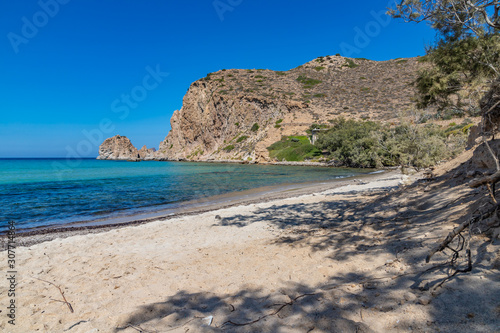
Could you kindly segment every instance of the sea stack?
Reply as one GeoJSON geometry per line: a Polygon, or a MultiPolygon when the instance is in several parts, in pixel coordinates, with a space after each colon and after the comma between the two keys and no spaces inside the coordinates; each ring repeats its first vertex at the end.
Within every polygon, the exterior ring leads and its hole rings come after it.
{"type": "MultiPolygon", "coordinates": [[[[133,146],[131,142],[128,138],[124,136],[117,135],[107,139],[100,145],[99,150],[99,155],[96,159],[103,160],[115,160],[136,161],[140,161],[141,157],[138,150],[133,146]]],[[[142,148],[140,152],[144,152],[142,148]]]]}

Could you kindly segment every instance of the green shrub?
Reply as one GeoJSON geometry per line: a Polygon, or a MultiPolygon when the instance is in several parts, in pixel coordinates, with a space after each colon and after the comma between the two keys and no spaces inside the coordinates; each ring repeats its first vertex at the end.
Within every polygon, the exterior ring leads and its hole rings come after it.
{"type": "Polygon", "coordinates": [[[223,148],[223,150],[227,151],[225,152],[229,152],[231,151],[235,148],[234,145],[229,145],[223,148]]]}
{"type": "Polygon", "coordinates": [[[322,83],[322,81],[306,77],[307,76],[300,75],[296,80],[304,85],[304,88],[310,88],[318,84],[322,83]]]}
{"type": "Polygon", "coordinates": [[[419,56],[418,55],[417,60],[419,63],[429,62],[429,57],[425,56],[419,56]]]}
{"type": "Polygon", "coordinates": [[[474,126],[476,126],[472,123],[466,125],[460,130],[465,134],[467,134],[468,133],[470,128],[474,126]]]}
{"type": "Polygon", "coordinates": [[[442,119],[445,120],[449,120],[453,118],[462,118],[466,116],[466,111],[462,109],[454,108],[447,108],[449,109],[445,109],[438,111],[437,117],[442,119]]]}
{"type": "Polygon", "coordinates": [[[347,120],[340,118],[333,123],[333,127],[330,130],[319,135],[316,146],[321,149],[325,149],[331,152],[334,158],[351,167],[375,167],[380,165],[379,159],[375,151],[376,139],[370,134],[374,131],[380,129],[380,125],[376,123],[368,121],[361,121],[347,120]]]}
{"type": "Polygon", "coordinates": [[[326,68],[322,66],[318,66],[314,68],[316,71],[320,71],[326,68]]]}
{"type": "Polygon", "coordinates": [[[455,122],[450,123],[446,129],[444,131],[446,132],[444,132],[446,136],[455,135],[459,133],[460,132],[466,134],[467,134],[470,127],[475,126],[473,125],[475,124],[465,121],[460,124],[456,124],[455,122]]]}
{"type": "Polygon", "coordinates": [[[277,125],[283,122],[283,119],[279,119],[274,123],[277,125]]]}
{"type": "Polygon", "coordinates": [[[244,135],[240,137],[235,141],[238,143],[239,143],[247,139],[248,137],[249,136],[244,136],[244,135]]]}
{"type": "Polygon", "coordinates": [[[381,124],[370,121],[358,121],[339,118],[334,121],[331,129],[325,132],[320,132],[316,145],[320,149],[327,149],[333,158],[350,167],[360,167],[403,166],[412,166],[418,168],[430,167],[438,162],[453,156],[464,149],[466,135],[462,131],[464,125],[452,126],[445,131],[436,125],[430,124],[423,126],[405,123],[404,122],[394,128],[390,128],[381,124]]]}
{"type": "Polygon", "coordinates": [[[352,59],[346,58],[347,63],[348,64],[344,65],[350,68],[355,68],[359,66],[359,65],[355,63],[352,59]]]}
{"type": "Polygon", "coordinates": [[[256,123],[254,123],[251,128],[251,131],[255,132],[258,131],[259,127],[260,126],[256,123]]]}
{"type": "Polygon", "coordinates": [[[280,161],[302,161],[306,159],[311,159],[318,156],[321,156],[321,151],[311,144],[307,136],[284,136],[280,141],[276,142],[267,148],[272,159],[276,159],[280,161]]]}
{"type": "Polygon", "coordinates": [[[240,125],[238,121],[237,123],[236,121],[235,126],[239,127],[240,125]]]}

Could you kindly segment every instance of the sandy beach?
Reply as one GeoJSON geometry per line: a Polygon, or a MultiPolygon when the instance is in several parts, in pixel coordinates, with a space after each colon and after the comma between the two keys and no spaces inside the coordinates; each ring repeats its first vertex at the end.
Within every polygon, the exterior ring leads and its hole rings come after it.
{"type": "MultiPolygon", "coordinates": [[[[437,254],[429,264],[424,263],[428,250],[467,214],[466,203],[479,193],[457,183],[450,173],[444,173],[432,181],[421,179],[422,175],[407,176],[393,171],[370,176],[366,179],[351,179],[338,186],[312,193],[228,207],[130,226],[44,238],[16,248],[15,325],[8,324],[9,287],[6,278],[0,286],[0,330],[6,332],[357,332],[500,332],[500,261],[498,240],[474,238],[476,260],[474,270],[450,280],[440,288],[434,288],[447,274],[445,254],[437,254]]],[[[7,272],[7,251],[1,251],[2,271],[7,272]]]]}

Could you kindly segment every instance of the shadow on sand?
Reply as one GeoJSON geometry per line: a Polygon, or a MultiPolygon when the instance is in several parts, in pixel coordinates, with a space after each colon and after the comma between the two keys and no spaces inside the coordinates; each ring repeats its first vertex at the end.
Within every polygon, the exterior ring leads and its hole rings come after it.
{"type": "Polygon", "coordinates": [[[438,254],[429,265],[424,262],[429,249],[458,221],[470,213],[471,204],[484,194],[463,186],[464,180],[454,177],[459,170],[452,171],[431,181],[422,180],[412,185],[388,192],[381,191],[358,194],[345,194],[342,199],[332,195],[330,200],[312,204],[294,204],[258,209],[251,215],[237,215],[221,219],[217,225],[243,227],[265,220],[281,235],[274,242],[281,245],[307,247],[311,252],[329,250],[324,261],[348,262],[361,253],[373,257],[389,253],[395,258],[381,267],[382,274],[351,272],[339,272],[329,277],[327,285],[304,285],[291,282],[278,290],[266,289],[245,289],[233,294],[192,293],[180,291],[174,295],[166,295],[163,302],[141,306],[117,328],[115,332],[188,332],[365,332],[380,331],[457,332],[494,332],[500,330],[500,272],[491,266],[499,247],[499,241],[480,237],[474,239],[475,256],[474,269],[470,273],[457,275],[436,291],[430,291],[449,274],[449,266],[445,265],[448,255],[438,254]],[[387,323],[374,325],[382,315],[387,323]]]}

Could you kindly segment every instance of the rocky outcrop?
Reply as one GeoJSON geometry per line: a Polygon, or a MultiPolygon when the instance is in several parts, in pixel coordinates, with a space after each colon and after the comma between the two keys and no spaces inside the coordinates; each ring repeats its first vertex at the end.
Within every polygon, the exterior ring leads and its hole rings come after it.
{"type": "MultiPolygon", "coordinates": [[[[267,147],[284,136],[295,135],[306,135],[306,130],[313,124],[327,124],[336,117],[377,120],[389,122],[397,121],[398,114],[412,107],[410,98],[414,93],[411,83],[421,65],[417,58],[401,59],[379,62],[362,59],[352,59],[339,56],[319,57],[303,65],[285,72],[260,69],[254,70],[220,70],[192,83],[183,100],[183,108],[174,112],[171,121],[171,130],[155,152],[144,147],[137,153],[139,159],[210,161],[269,161],[267,147]]],[[[124,152],[109,152],[111,146],[109,142],[103,149],[103,157],[129,156],[124,152]]],[[[131,149],[130,156],[136,156],[131,149]]]]}
{"type": "Polygon", "coordinates": [[[156,158],[170,160],[197,160],[269,161],[267,147],[285,135],[306,135],[306,130],[314,123],[323,123],[340,116],[350,118],[388,121],[397,121],[398,113],[411,108],[410,98],[414,93],[411,83],[421,65],[417,58],[379,62],[362,59],[350,59],[337,56],[319,58],[289,71],[279,72],[268,70],[221,70],[193,83],[184,98],[181,110],[175,111],[171,119],[171,130],[159,147],[156,158]]]}
{"type": "Polygon", "coordinates": [[[140,159],[145,160],[153,160],[155,159],[155,155],[156,149],[154,148],[147,148],[147,146],[145,145],[138,151],[139,157],[140,159]]]}
{"type": "Polygon", "coordinates": [[[100,145],[99,150],[99,155],[97,159],[104,160],[119,160],[138,161],[142,160],[138,150],[134,147],[128,138],[124,136],[117,135],[107,139],[100,145]]]}

